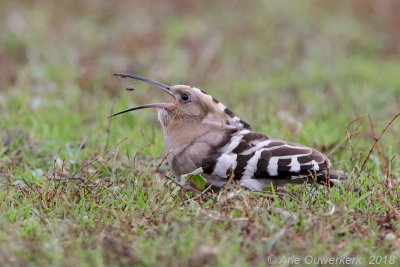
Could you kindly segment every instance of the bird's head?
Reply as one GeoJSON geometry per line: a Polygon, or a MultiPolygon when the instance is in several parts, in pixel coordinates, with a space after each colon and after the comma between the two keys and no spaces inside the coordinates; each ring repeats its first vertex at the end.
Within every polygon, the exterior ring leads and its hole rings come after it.
{"type": "Polygon", "coordinates": [[[250,128],[250,126],[235,115],[220,102],[200,89],[191,86],[183,85],[178,85],[170,86],[141,77],[133,75],[123,74],[118,73],[114,75],[124,78],[131,78],[143,81],[154,85],[158,87],[168,94],[173,97],[173,101],[169,103],[160,103],[150,104],[134,107],[114,114],[109,117],[113,117],[123,113],[146,108],[158,108],[159,112],[158,116],[161,124],[165,129],[173,120],[178,120],[194,122],[202,122],[207,116],[212,115],[213,119],[219,121],[223,124],[236,126],[239,128],[250,128]]]}

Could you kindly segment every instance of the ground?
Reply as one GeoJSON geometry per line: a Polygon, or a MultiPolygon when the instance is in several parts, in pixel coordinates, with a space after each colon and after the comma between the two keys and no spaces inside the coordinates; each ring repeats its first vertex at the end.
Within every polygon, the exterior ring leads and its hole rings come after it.
{"type": "MultiPolygon", "coordinates": [[[[318,259],[346,257],[356,265],[379,264],[393,266],[400,263],[400,203],[399,119],[400,81],[399,75],[400,47],[399,15],[396,1],[320,1],[316,0],[286,1],[194,1],[172,0],[154,3],[150,1],[3,1],[0,5],[0,260],[4,266],[101,266],[105,265],[190,266],[267,266],[273,264],[273,256],[283,265],[318,265],[318,259]],[[170,100],[155,87],[111,76],[115,71],[145,76],[167,84],[188,84],[201,88],[228,106],[257,130],[275,138],[284,139],[314,147],[330,156],[333,171],[347,174],[350,180],[344,186],[332,188],[314,185],[304,185],[266,189],[266,194],[255,194],[241,189],[207,192],[214,200],[207,199],[194,192],[184,190],[153,172],[163,148],[163,136],[154,110],[137,111],[109,120],[107,115],[135,105],[170,100]],[[376,146],[373,141],[386,129],[376,146]],[[126,91],[125,86],[133,86],[135,91],[126,91]]],[[[333,265],[345,265],[340,260],[333,265]]]]}

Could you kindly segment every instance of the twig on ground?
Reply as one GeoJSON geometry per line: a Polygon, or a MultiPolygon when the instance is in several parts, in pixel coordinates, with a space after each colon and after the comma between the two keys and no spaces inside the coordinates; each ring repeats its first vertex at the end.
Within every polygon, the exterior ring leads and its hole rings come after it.
{"type": "Polygon", "coordinates": [[[170,177],[161,170],[157,168],[156,173],[161,175],[163,177],[169,180],[178,186],[188,191],[192,191],[200,194],[203,196],[216,202],[218,202],[215,198],[197,189],[186,186],[179,183],[174,179],[170,177]]]}
{"type": "Polygon", "coordinates": [[[149,140],[148,139],[145,135],[142,128],[139,128],[139,130],[141,134],[144,138],[146,142],[149,146],[152,154],[153,164],[153,166],[156,166],[155,160],[156,162],[155,157],[153,147],[149,140]]]}
{"type": "Polygon", "coordinates": [[[359,178],[360,177],[363,170],[374,148],[382,136],[390,126],[393,122],[395,120],[400,116],[400,113],[397,113],[392,119],[385,127],[382,131],[380,135],[375,139],[374,143],[371,148],[367,156],[364,161],[360,170],[356,178],[351,184],[348,188],[347,192],[348,191],[352,189],[355,183],[359,178]]]}
{"type": "Polygon", "coordinates": [[[225,185],[224,188],[228,188],[228,187],[231,183],[234,177],[233,170],[234,169],[230,169],[230,173],[228,181],[225,185]]]}
{"type": "Polygon", "coordinates": [[[158,164],[157,165],[154,170],[154,172],[158,172],[157,171],[163,163],[167,158],[168,156],[172,151],[167,152],[169,153],[165,153],[165,154],[158,164]]]}
{"type": "MultiPolygon", "coordinates": [[[[386,170],[386,165],[383,154],[378,143],[376,143],[376,146],[382,162],[382,164],[385,170],[386,170]]],[[[369,123],[370,121],[371,130],[374,141],[376,140],[376,138],[374,128],[372,121],[372,119],[369,113],[368,112],[369,123]]]]}
{"type": "Polygon", "coordinates": [[[120,144],[126,140],[127,140],[128,137],[126,137],[113,146],[108,150],[104,152],[104,155],[108,154],[108,153],[116,147],[120,145],[120,144]]]}
{"type": "Polygon", "coordinates": [[[80,188],[86,188],[86,185],[96,176],[107,163],[111,160],[112,156],[110,156],[91,176],[87,179],[86,180],[83,184],[80,185],[80,188]]]}
{"type": "Polygon", "coordinates": [[[53,188],[56,192],[59,186],[56,186],[56,175],[55,171],[57,159],[59,158],[60,150],[61,152],[61,146],[58,150],[57,154],[54,160],[52,173],[53,179],[53,184],[54,182],[53,188]]]}
{"type": "MultiPolygon", "coordinates": [[[[351,121],[347,123],[346,128],[347,140],[350,146],[351,152],[351,158],[353,158],[354,148],[353,143],[352,145],[351,138],[356,135],[354,133],[350,133],[349,130],[350,125],[354,124],[353,123],[366,116],[368,114],[364,114],[359,116],[358,116],[351,121]]],[[[358,125],[358,127],[354,130],[357,131],[359,129],[360,125],[358,125]]],[[[355,133],[357,133],[356,131],[355,133]]]]}
{"type": "MultiPolygon", "coordinates": [[[[109,143],[110,136],[111,124],[112,119],[111,117],[108,121],[107,129],[106,132],[107,136],[106,143],[104,147],[104,151],[106,151],[109,143]]],[[[114,104],[111,109],[110,114],[113,114],[114,104]]]]}
{"type": "Polygon", "coordinates": [[[395,154],[389,162],[389,165],[387,169],[387,184],[390,185],[391,189],[392,187],[393,189],[394,181],[392,173],[393,164],[393,160],[396,158],[397,154],[395,154]]]}
{"type": "Polygon", "coordinates": [[[330,156],[334,156],[340,152],[345,148],[347,144],[350,144],[351,151],[351,155],[353,152],[353,148],[354,148],[351,142],[352,139],[360,134],[360,132],[357,132],[359,126],[357,127],[355,131],[350,133],[348,129],[349,126],[354,120],[346,125],[346,136],[347,134],[346,140],[345,140],[340,144],[333,149],[331,149],[333,150],[326,155],[330,156]]]}
{"type": "Polygon", "coordinates": [[[400,216],[400,212],[396,209],[388,202],[386,198],[382,196],[382,194],[378,191],[376,191],[377,196],[378,196],[385,205],[394,213],[397,218],[399,218],[400,216]]]}

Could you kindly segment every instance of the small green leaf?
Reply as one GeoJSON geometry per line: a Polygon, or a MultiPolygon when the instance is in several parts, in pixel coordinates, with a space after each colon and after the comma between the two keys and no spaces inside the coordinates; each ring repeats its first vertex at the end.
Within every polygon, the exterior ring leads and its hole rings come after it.
{"type": "Polygon", "coordinates": [[[205,179],[199,175],[197,174],[195,175],[194,175],[190,177],[190,181],[198,188],[201,190],[204,190],[205,188],[206,183],[207,183],[205,179]]]}
{"type": "Polygon", "coordinates": [[[242,217],[242,213],[236,210],[234,210],[234,213],[236,217],[241,218],[242,217]]]}

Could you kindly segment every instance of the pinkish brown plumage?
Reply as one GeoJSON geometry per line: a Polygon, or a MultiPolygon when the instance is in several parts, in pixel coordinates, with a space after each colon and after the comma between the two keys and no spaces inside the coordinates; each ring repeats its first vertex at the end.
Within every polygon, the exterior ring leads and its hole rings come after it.
{"type": "MultiPolygon", "coordinates": [[[[158,117],[163,129],[165,150],[169,153],[167,159],[172,171],[176,177],[193,171],[199,168],[203,170],[202,176],[206,178],[209,184],[217,186],[224,186],[231,174],[246,188],[255,191],[260,191],[270,184],[281,185],[291,183],[301,183],[311,178],[322,183],[327,181],[330,165],[329,159],[323,154],[311,148],[298,144],[270,138],[263,134],[250,131],[251,126],[242,120],[220,102],[200,89],[191,86],[181,85],[168,86],[142,77],[124,74],[115,74],[124,78],[128,77],[144,81],[157,86],[173,97],[174,101],[170,103],[162,103],[143,105],[114,114],[113,116],[130,111],[150,107],[159,109],[158,117]]],[[[330,184],[337,184],[342,177],[335,174],[330,174],[330,184]]]]}

